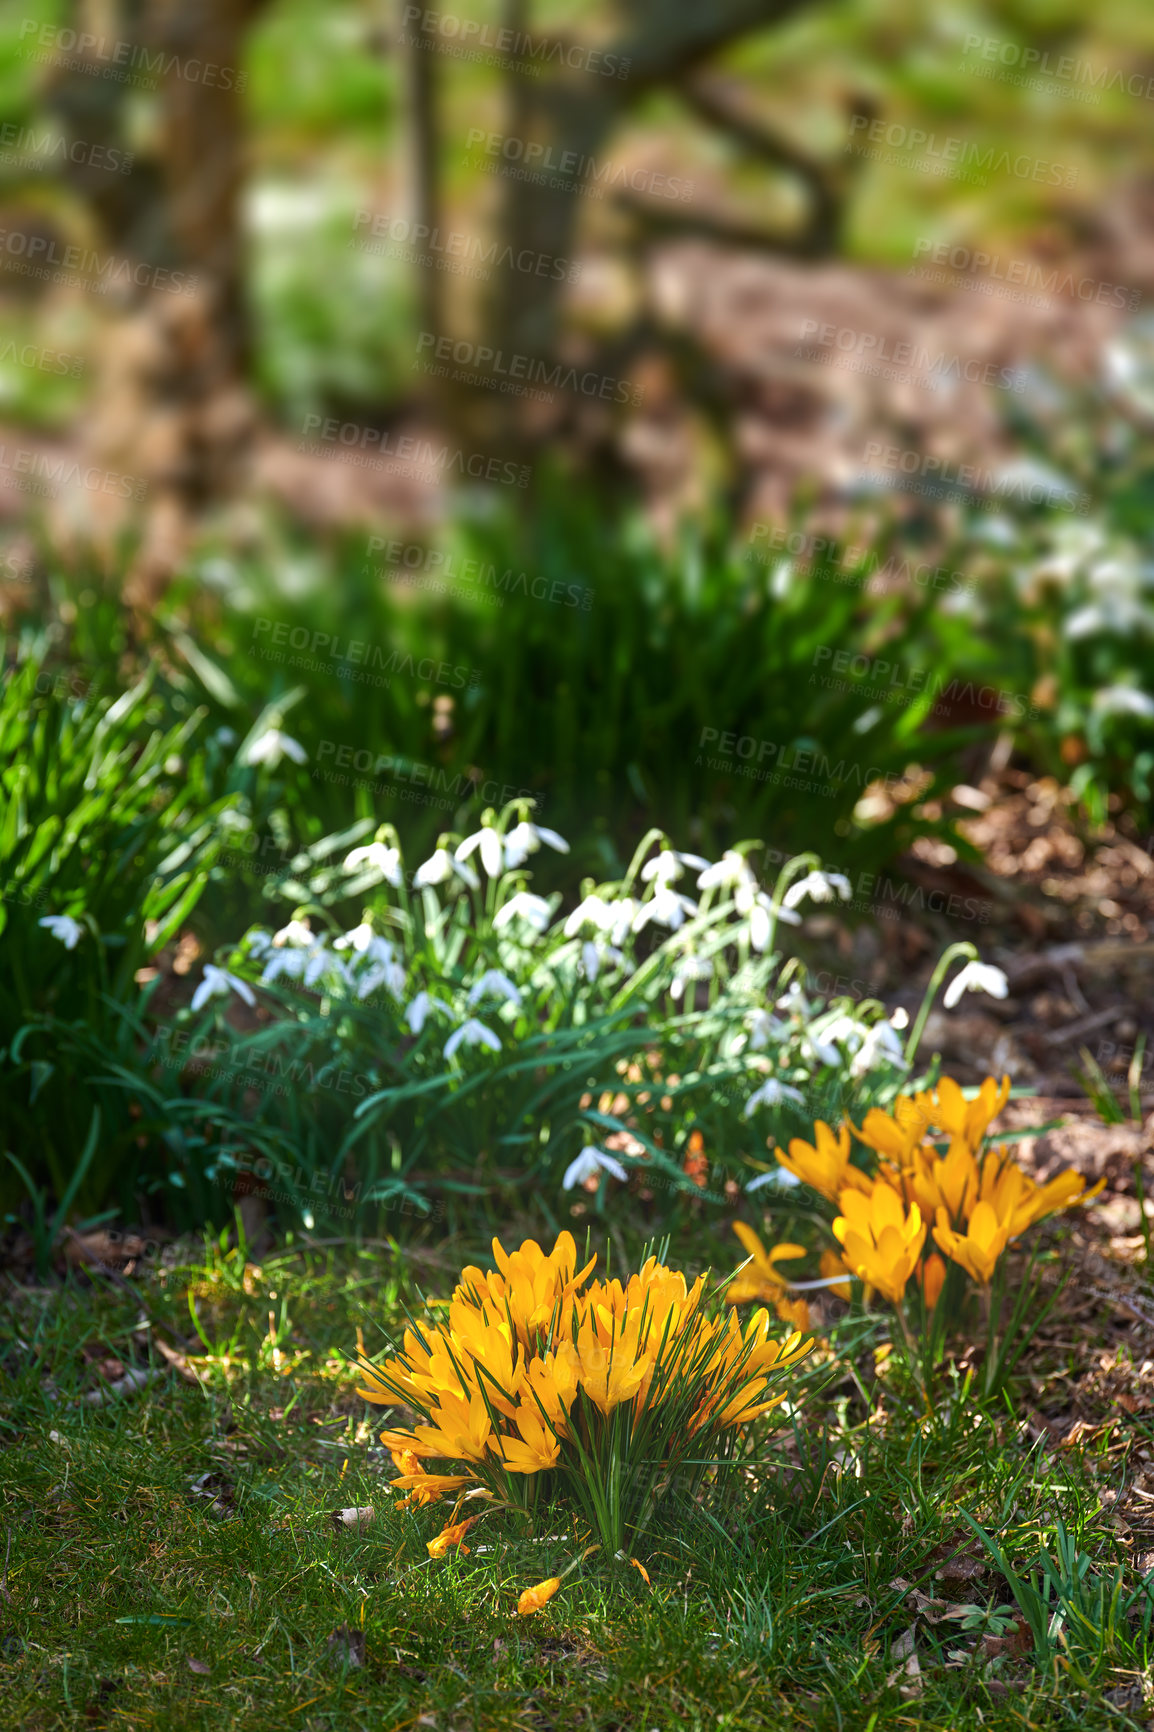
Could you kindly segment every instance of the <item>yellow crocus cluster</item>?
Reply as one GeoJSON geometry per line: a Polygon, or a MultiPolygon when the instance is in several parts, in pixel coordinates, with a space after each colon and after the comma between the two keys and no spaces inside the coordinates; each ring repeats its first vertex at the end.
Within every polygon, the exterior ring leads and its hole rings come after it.
{"type": "MultiPolygon", "coordinates": [[[[772,1340],[770,1314],[760,1308],[744,1326],[731,1308],[718,1312],[704,1303],[705,1275],[693,1282],[651,1257],[626,1282],[589,1280],[596,1258],[579,1270],[573,1237],[562,1231],[548,1255],[532,1240],[511,1253],[493,1241],[494,1271],[465,1268],[442,1321],[407,1328],[401,1351],[378,1365],[363,1364],[360,1394],[377,1405],[404,1404],[416,1415],[411,1426],[381,1433],[401,1474],[392,1484],[419,1505],[473,1482],[509,1497],[509,1475],[584,1473],[605,1457],[603,1442],[610,1434],[619,1449],[644,1428],[647,1461],[656,1447],[670,1466],[702,1432],[716,1435],[739,1428],[785,1399],[780,1375],[812,1347],[794,1331],[783,1341],[772,1340]]],[[[709,1456],[696,1441],[688,1454],[709,1456]]]]}
{"type": "MultiPolygon", "coordinates": [[[[1097,1194],[1078,1173],[1069,1171],[1040,1186],[1014,1161],[1007,1147],[985,1146],[988,1129],[1009,1098],[1009,1079],[987,1078],[970,1101],[953,1078],[942,1078],[934,1089],[898,1097],[891,1112],[871,1108],[859,1130],[845,1123],[837,1133],[819,1120],[813,1145],[794,1138],[787,1155],[777,1150],[778,1163],[838,1208],[832,1227],[848,1270],[896,1305],[901,1302],[912,1275],[931,1310],[945,1282],[945,1259],[961,1267],[979,1286],[988,1284],[1006,1247],[1038,1220],[1097,1194]],[[873,1158],[869,1172],[852,1160],[850,1131],[873,1158]]],[[[763,1288],[775,1278],[785,1295],[789,1288],[774,1266],[778,1258],[799,1254],[792,1244],[762,1253],[756,1268],[763,1288]]]]}

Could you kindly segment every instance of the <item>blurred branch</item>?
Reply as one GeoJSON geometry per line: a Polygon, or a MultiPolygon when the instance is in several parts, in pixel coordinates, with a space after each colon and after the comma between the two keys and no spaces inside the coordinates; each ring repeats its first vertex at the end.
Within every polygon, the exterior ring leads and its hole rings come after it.
{"type": "Polygon", "coordinates": [[[810,4],[812,0],[709,0],[708,5],[699,0],[629,0],[624,9],[632,27],[630,35],[613,43],[613,51],[632,62],[625,88],[632,97],[648,87],[680,81],[696,67],[739,38],[754,31],[780,24],[810,4]]]}
{"type": "MultiPolygon", "coordinates": [[[[839,250],[848,196],[861,160],[852,157],[831,162],[821,160],[745,111],[734,99],[734,84],[700,76],[682,80],[677,90],[692,111],[711,126],[726,133],[742,149],[763,162],[797,176],[805,186],[812,201],[810,218],[806,228],[793,238],[726,224],[724,220],[704,217],[673,225],[683,231],[725,240],[730,244],[782,251],[801,257],[825,257],[839,250]]],[[[854,98],[854,111],[873,117],[873,99],[864,95],[854,98]]]]}

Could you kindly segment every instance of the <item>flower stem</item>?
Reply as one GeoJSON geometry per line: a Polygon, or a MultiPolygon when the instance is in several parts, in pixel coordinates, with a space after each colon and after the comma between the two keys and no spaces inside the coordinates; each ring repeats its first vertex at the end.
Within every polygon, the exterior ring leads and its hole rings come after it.
{"type": "Polygon", "coordinates": [[[925,995],[905,1048],[905,1057],[907,1064],[913,1062],[930,1010],[949,965],[957,956],[966,956],[968,960],[978,960],[979,952],[970,941],[960,941],[949,946],[940,959],[927,987],[925,995]]]}

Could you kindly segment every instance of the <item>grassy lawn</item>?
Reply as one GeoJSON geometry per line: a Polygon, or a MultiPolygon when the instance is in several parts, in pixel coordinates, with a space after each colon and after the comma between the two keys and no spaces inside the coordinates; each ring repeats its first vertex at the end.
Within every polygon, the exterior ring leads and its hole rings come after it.
{"type": "Polygon", "coordinates": [[[1149,1725],[1151,1599],[1122,1606],[1154,1563],[1141,1511],[1154,1508],[1148,1328],[1111,1301],[1066,1303],[1041,1336],[1013,1398],[992,1414],[955,1397],[925,1419],[878,1354],[880,1318],[834,1331],[784,1422],[763,1439],[759,1468],[740,1471],[640,1549],[651,1585],[628,1562],[589,1557],[537,1616],[517,1616],[520,1590],[566,1569],[589,1539],[561,1510],[527,1533],[493,1510],[469,1532],[470,1554],[428,1555],[451,1506],[399,1510],[385,1486],[395,1470],[375,1438],[383,1419],[357,1396],[345,1352],[378,1353],[408,1304],[449,1293],[464,1262],[487,1257],[480,1246],[292,1245],[254,1262],[242,1250],[184,1245],[126,1279],[75,1271],[51,1287],[9,1284],[3,1300],[3,1519],[7,1559],[0,1604],[2,1721],[9,1726],[495,1728],[942,1728],[1149,1725]],[[965,1517],[991,1534],[1024,1584],[1041,1551],[1064,1586],[1049,1608],[1066,1614],[1046,1653],[1037,1653],[1008,1581],[965,1517]],[[138,1391],[110,1392],[129,1369],[152,1367],[154,1379],[138,1391]]]}

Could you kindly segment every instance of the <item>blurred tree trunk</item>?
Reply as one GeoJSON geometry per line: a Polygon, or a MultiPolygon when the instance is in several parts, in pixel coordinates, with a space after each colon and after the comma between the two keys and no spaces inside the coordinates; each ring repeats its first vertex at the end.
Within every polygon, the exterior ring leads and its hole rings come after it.
{"type": "MultiPolygon", "coordinates": [[[[714,55],[749,32],[782,23],[811,0],[623,0],[619,10],[624,26],[617,39],[601,47],[602,64],[625,69],[623,77],[565,64],[549,76],[535,77],[514,69],[508,77],[506,136],[546,147],[549,179],[568,183],[563,189],[510,177],[504,188],[500,241],[517,256],[526,250],[556,260],[572,260],[577,242],[582,195],[591,173],[604,162],[605,146],[635,104],[657,89],[678,87],[714,55]]],[[[562,309],[563,276],[505,271],[493,313],[496,341],[507,350],[549,357],[555,353],[562,309]]],[[[528,0],[508,0],[505,22],[527,29],[528,0]]]]}
{"type": "MultiPolygon", "coordinates": [[[[96,219],[99,247],[133,265],[131,285],[107,297],[116,310],[101,345],[101,375],[96,408],[84,431],[92,460],[135,478],[144,487],[143,544],[137,563],[149,583],[161,579],[179,556],[197,512],[229,492],[251,439],[255,416],[244,386],[250,355],[240,203],[246,164],[243,61],[246,36],[266,0],[72,0],[68,23],[105,44],[129,43],[143,55],[108,59],[135,77],[157,82],[158,129],[126,174],[113,175],[69,163],[68,176],[96,219]]],[[[131,153],[131,83],[81,66],[53,71],[47,99],[72,137],[131,153]]]]}

